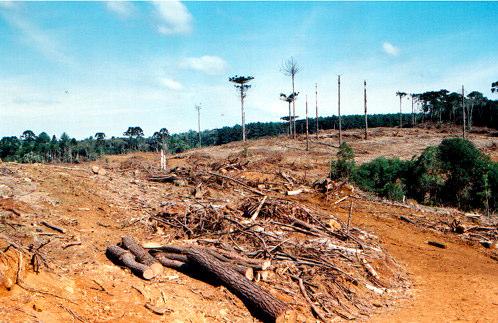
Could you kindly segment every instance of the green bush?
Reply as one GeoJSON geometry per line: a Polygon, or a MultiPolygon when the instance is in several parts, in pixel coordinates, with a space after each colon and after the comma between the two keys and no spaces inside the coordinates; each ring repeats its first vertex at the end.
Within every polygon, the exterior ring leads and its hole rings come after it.
{"type": "MultiPolygon", "coordinates": [[[[404,196],[411,198],[425,204],[455,206],[463,210],[479,209],[489,211],[497,210],[498,204],[498,163],[493,162],[469,141],[461,138],[444,139],[438,147],[427,147],[419,157],[415,157],[410,161],[404,161],[382,157],[377,158],[358,167],[353,166],[353,172],[350,171],[352,181],[362,189],[393,200],[402,200],[404,196]]],[[[344,172],[340,163],[344,158],[339,158],[330,170],[336,174],[344,172]]]]}
{"type": "Polygon", "coordinates": [[[354,173],[353,180],[361,189],[374,192],[383,196],[388,196],[388,194],[399,196],[399,191],[404,191],[405,184],[403,183],[411,166],[411,161],[402,161],[398,159],[388,159],[384,157],[379,157],[358,167],[354,173]],[[397,183],[396,187],[392,186],[397,183]]]}
{"type": "Polygon", "coordinates": [[[332,160],[330,166],[330,178],[336,180],[344,180],[349,179],[352,175],[355,169],[354,152],[353,150],[347,143],[343,142],[340,146],[337,155],[337,160],[332,160]]]}

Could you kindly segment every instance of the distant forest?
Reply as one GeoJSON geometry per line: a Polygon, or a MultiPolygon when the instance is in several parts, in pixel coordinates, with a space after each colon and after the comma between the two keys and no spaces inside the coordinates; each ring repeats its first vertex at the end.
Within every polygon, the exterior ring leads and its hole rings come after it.
{"type": "MultiPolygon", "coordinates": [[[[143,131],[139,126],[129,127],[123,134],[123,137],[115,137],[107,138],[104,132],[100,132],[84,140],[77,140],[64,133],[58,138],[54,135],[50,137],[47,133],[43,132],[37,135],[32,130],[26,130],[20,136],[3,137],[0,141],[0,159],[4,161],[14,161],[26,163],[41,162],[64,162],[75,163],[88,160],[96,160],[100,155],[113,154],[120,154],[136,151],[157,151],[166,146],[170,153],[179,153],[199,146],[199,133],[191,130],[183,133],[170,134],[166,128],[162,128],[149,137],[145,137],[143,131]]],[[[404,97],[403,108],[414,113],[402,113],[403,127],[409,127],[424,122],[459,124],[463,124],[462,101],[462,95],[457,93],[444,90],[408,95],[408,100],[404,97]]],[[[485,97],[480,92],[472,91],[464,99],[466,114],[466,124],[470,131],[472,126],[486,127],[498,129],[498,100],[491,100],[485,97]]],[[[201,131],[201,137],[202,146],[213,146],[241,140],[241,125],[201,131]]],[[[246,125],[247,138],[254,139],[264,137],[281,135],[288,132],[288,122],[262,122],[250,123],[246,125]]],[[[368,115],[368,124],[370,128],[379,127],[394,127],[399,126],[400,113],[395,114],[380,114],[368,115]]],[[[364,115],[348,115],[341,118],[342,129],[364,128],[364,115]]],[[[338,127],[338,116],[319,117],[319,124],[320,130],[333,129],[338,127]]],[[[305,133],[305,120],[296,120],[296,129],[298,133],[305,133]]],[[[311,134],[315,132],[315,118],[311,118],[309,122],[311,134]]]]}

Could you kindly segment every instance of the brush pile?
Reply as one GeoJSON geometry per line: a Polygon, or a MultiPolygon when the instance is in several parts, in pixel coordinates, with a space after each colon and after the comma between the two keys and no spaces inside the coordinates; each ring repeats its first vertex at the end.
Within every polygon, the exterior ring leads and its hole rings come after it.
{"type": "Polygon", "coordinates": [[[310,306],[315,317],[327,321],[338,316],[344,319],[357,319],[369,315],[375,306],[382,306],[390,298],[397,297],[395,291],[402,291],[406,281],[399,266],[382,249],[376,237],[359,229],[345,225],[333,216],[320,214],[289,201],[264,196],[247,198],[236,207],[226,204],[214,204],[207,202],[171,202],[165,205],[162,212],[153,217],[159,226],[167,227],[176,247],[158,246],[154,252],[162,264],[181,270],[181,263],[188,263],[184,248],[201,248],[222,256],[215,258],[224,260],[226,265],[232,268],[248,280],[253,279],[266,289],[279,293],[284,293],[294,300],[294,306],[310,306]],[[253,270],[249,274],[247,268],[253,270]]]}

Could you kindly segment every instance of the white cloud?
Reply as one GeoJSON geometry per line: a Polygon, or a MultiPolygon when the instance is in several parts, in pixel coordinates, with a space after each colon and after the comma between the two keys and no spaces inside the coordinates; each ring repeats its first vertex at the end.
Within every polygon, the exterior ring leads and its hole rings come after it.
{"type": "Polygon", "coordinates": [[[211,75],[221,74],[226,71],[227,67],[226,61],[222,58],[217,56],[213,56],[205,55],[206,56],[186,58],[180,62],[180,67],[186,69],[190,69],[202,72],[211,75]]]}
{"type": "Polygon", "coordinates": [[[112,12],[123,18],[127,18],[131,16],[133,12],[134,8],[132,4],[130,2],[126,1],[107,1],[106,4],[107,9],[112,12]]]}
{"type": "Polygon", "coordinates": [[[169,1],[154,1],[154,4],[161,20],[161,23],[158,27],[158,31],[163,34],[168,35],[179,34],[183,34],[190,33],[192,29],[192,16],[184,4],[177,0],[173,0],[169,1]]]}
{"type": "Polygon", "coordinates": [[[12,1],[0,0],[0,7],[7,8],[12,8],[16,5],[14,1],[12,1]]]}
{"type": "Polygon", "coordinates": [[[161,78],[159,81],[162,85],[171,90],[178,91],[183,89],[183,85],[179,82],[175,80],[168,78],[161,78]]]}
{"type": "Polygon", "coordinates": [[[65,54],[57,40],[48,32],[42,29],[27,19],[16,13],[2,15],[11,26],[21,32],[24,38],[25,43],[33,47],[47,58],[65,64],[71,63],[71,59],[65,54]]]}
{"type": "Polygon", "coordinates": [[[393,45],[392,43],[388,42],[384,42],[382,46],[385,53],[392,56],[397,56],[399,53],[399,48],[393,45]]]}

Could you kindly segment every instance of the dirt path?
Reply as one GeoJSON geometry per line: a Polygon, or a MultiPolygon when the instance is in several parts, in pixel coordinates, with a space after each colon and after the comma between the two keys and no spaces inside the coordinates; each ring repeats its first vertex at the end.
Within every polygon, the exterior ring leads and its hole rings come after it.
{"type": "Polygon", "coordinates": [[[425,230],[416,229],[411,225],[390,217],[377,216],[367,212],[355,214],[355,224],[367,228],[379,236],[385,247],[400,263],[406,266],[413,284],[413,292],[412,299],[405,300],[392,310],[375,315],[370,321],[375,322],[453,322],[457,321],[474,322],[496,322],[498,318],[498,263],[491,259],[474,247],[467,245],[455,237],[451,237],[425,230]],[[447,245],[447,249],[439,249],[428,245],[427,240],[434,240],[443,242],[447,245]]]}

